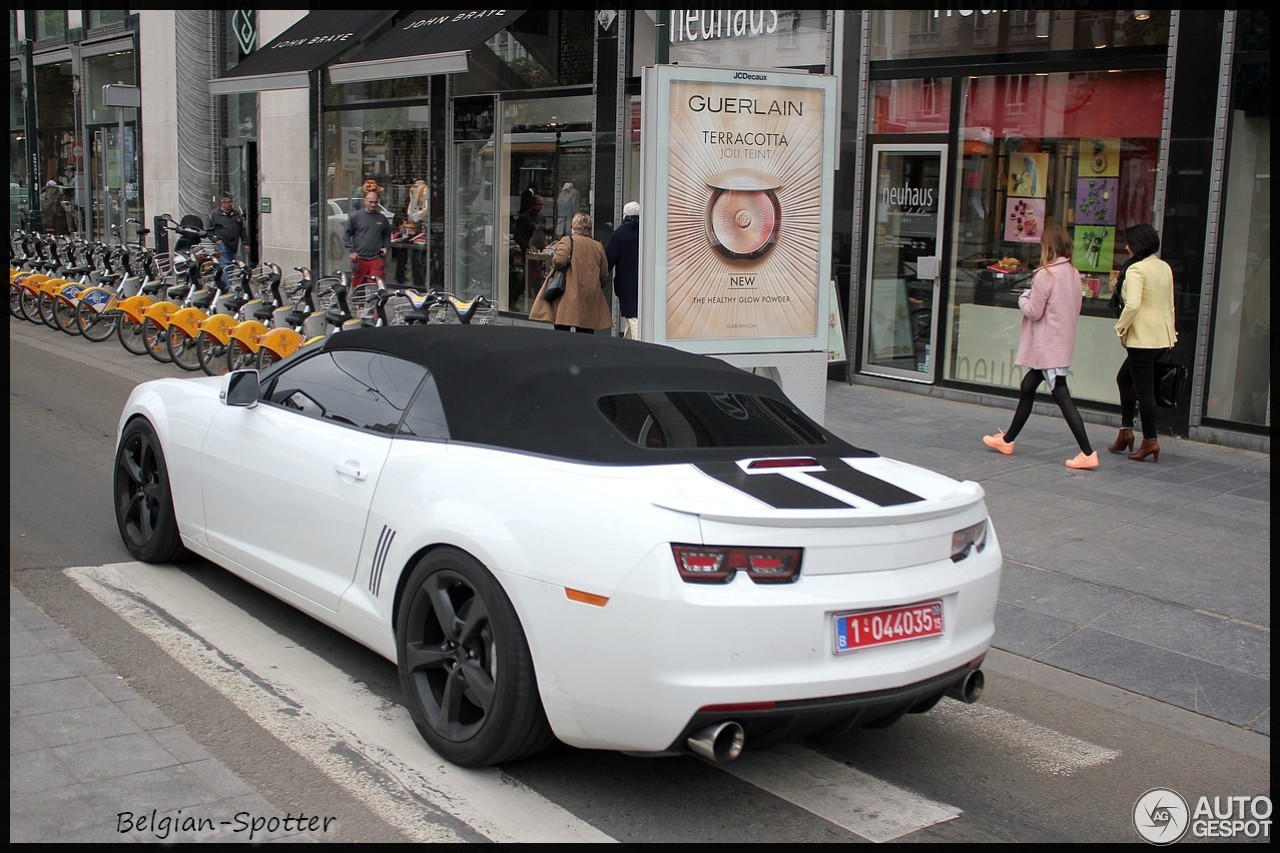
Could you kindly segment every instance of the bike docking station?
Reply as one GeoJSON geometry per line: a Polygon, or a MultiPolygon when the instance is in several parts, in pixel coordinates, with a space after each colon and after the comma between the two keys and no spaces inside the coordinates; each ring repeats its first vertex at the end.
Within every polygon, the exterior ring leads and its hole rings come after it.
{"type": "Polygon", "coordinates": [[[799,408],[819,423],[824,422],[830,321],[834,297],[830,284],[831,210],[838,135],[835,77],[774,69],[744,69],[670,64],[645,67],[643,79],[642,175],[640,245],[640,339],[717,357],[743,369],[770,376],[799,408]]]}

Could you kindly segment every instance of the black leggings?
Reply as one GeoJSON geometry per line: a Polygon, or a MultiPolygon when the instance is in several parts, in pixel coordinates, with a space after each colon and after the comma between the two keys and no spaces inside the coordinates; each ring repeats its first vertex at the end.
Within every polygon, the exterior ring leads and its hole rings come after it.
{"type": "MultiPolygon", "coordinates": [[[[1051,386],[1051,394],[1061,411],[1082,452],[1087,455],[1093,452],[1083,421],[1071,397],[1065,377],[1061,377],[1051,386]]],[[[1006,441],[1013,442],[1032,412],[1036,390],[1045,379],[1044,374],[1038,369],[1029,369],[1024,376],[1020,388],[1017,408],[1010,427],[1003,436],[1006,441]]]]}
{"type": "Polygon", "coordinates": [[[1144,440],[1157,438],[1156,423],[1157,419],[1155,393],[1155,362],[1165,349],[1128,348],[1126,357],[1117,374],[1116,379],[1120,399],[1121,425],[1130,428],[1134,426],[1135,408],[1139,416],[1144,440]]]}
{"type": "Polygon", "coordinates": [[[595,330],[590,328],[578,327],[567,325],[557,324],[553,324],[555,330],[566,331],[572,331],[577,333],[590,334],[594,334],[595,330]]]}

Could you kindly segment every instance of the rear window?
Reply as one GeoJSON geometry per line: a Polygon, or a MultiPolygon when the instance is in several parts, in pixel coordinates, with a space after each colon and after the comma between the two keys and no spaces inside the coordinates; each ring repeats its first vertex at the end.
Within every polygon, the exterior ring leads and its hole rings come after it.
{"type": "Polygon", "coordinates": [[[599,399],[600,410],[626,439],[639,447],[649,449],[674,449],[813,446],[827,443],[824,434],[802,414],[785,402],[771,398],[746,394],[718,392],[674,391],[611,395],[599,399]]]}

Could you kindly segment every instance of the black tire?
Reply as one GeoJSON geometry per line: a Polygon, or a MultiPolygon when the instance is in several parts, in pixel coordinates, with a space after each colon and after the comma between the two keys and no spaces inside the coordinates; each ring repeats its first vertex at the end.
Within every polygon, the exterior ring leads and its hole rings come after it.
{"type": "Polygon", "coordinates": [[[227,357],[228,348],[211,335],[202,333],[198,335],[195,344],[197,359],[200,367],[207,375],[214,376],[222,375],[228,372],[229,368],[227,357]]]}
{"type": "Polygon", "coordinates": [[[82,334],[76,320],[76,313],[79,303],[72,303],[59,297],[55,302],[54,311],[55,326],[61,331],[72,336],[82,334]]]}
{"type": "Polygon", "coordinates": [[[262,371],[277,363],[283,359],[274,351],[266,347],[260,347],[253,364],[248,366],[253,366],[262,371]]]}
{"type": "Polygon", "coordinates": [[[117,335],[125,350],[135,355],[141,355],[147,351],[142,324],[131,322],[122,315],[117,323],[117,335]]]}
{"type": "Polygon", "coordinates": [[[182,369],[189,372],[198,371],[201,367],[197,351],[196,340],[189,337],[184,330],[171,324],[165,335],[167,352],[169,356],[169,360],[182,369]]]}
{"type": "Polygon", "coordinates": [[[38,313],[40,322],[52,329],[58,330],[54,315],[54,311],[58,300],[56,295],[41,291],[38,300],[38,313]]]}
{"type": "Polygon", "coordinates": [[[21,309],[21,296],[24,289],[11,278],[10,303],[10,308],[11,316],[21,319],[25,319],[21,309]]]}
{"type": "Polygon", "coordinates": [[[99,312],[94,310],[86,303],[82,301],[77,304],[76,309],[75,322],[83,337],[93,342],[101,342],[106,340],[115,333],[120,316],[117,310],[109,309],[99,312]]]}
{"type": "Polygon", "coordinates": [[[169,354],[167,343],[167,328],[163,327],[157,322],[150,318],[145,318],[142,327],[142,333],[145,351],[154,359],[162,363],[168,363],[172,360],[169,354]]]}
{"type": "Polygon", "coordinates": [[[164,453],[152,425],[144,419],[136,418],[125,427],[115,457],[113,484],[113,502],[118,529],[126,548],[133,557],[147,563],[173,562],[185,553],[175,515],[164,453]]]}
{"type": "Polygon", "coordinates": [[[236,338],[232,338],[229,342],[226,349],[226,358],[228,371],[256,368],[258,360],[258,352],[251,350],[243,342],[236,338]]]}
{"type": "Polygon", "coordinates": [[[29,288],[23,287],[20,296],[20,312],[22,316],[30,322],[38,324],[42,322],[39,312],[39,294],[30,290],[29,288]]]}
{"type": "Polygon", "coordinates": [[[396,622],[397,656],[402,692],[416,726],[429,745],[442,757],[463,767],[496,765],[523,759],[545,749],[554,739],[539,697],[535,670],[524,633],[511,602],[491,574],[470,555],[449,547],[426,554],[411,571],[400,598],[396,622]]]}

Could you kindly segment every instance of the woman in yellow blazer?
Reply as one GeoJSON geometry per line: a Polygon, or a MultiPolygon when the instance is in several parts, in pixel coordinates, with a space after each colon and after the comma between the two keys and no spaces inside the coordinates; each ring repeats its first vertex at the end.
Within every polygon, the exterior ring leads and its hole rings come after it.
{"type": "Polygon", "coordinates": [[[1126,358],[1116,377],[1120,400],[1122,426],[1116,441],[1108,449],[1114,453],[1129,451],[1128,458],[1139,462],[1149,457],[1158,463],[1159,451],[1156,429],[1155,364],[1158,357],[1176,343],[1173,278],[1171,268],[1155,254],[1160,246],[1159,235],[1149,223],[1131,226],[1126,232],[1126,248],[1132,257],[1124,266],[1117,287],[1121,288],[1124,307],[1114,328],[1126,350],[1126,358]],[[1138,450],[1133,452],[1135,408],[1141,420],[1143,440],[1138,450]]]}

